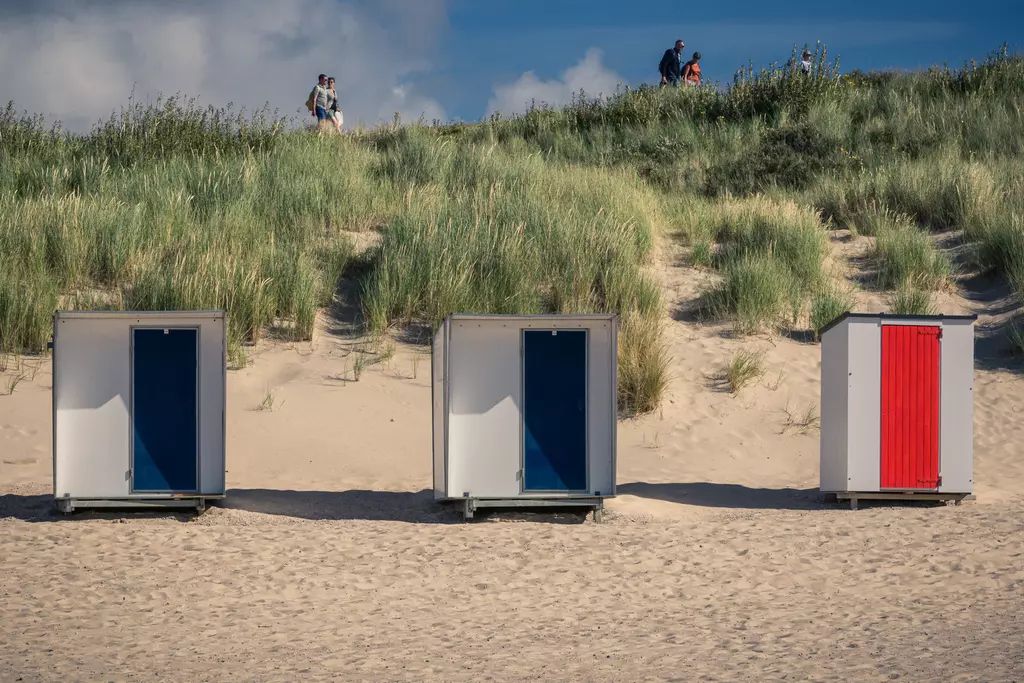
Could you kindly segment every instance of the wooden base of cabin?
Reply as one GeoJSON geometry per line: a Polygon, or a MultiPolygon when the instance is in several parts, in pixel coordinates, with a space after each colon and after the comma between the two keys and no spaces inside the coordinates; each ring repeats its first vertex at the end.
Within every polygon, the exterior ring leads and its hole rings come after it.
{"type": "Polygon", "coordinates": [[[555,498],[551,499],[533,498],[488,499],[478,498],[465,498],[461,500],[464,521],[473,518],[475,510],[482,508],[586,508],[593,512],[594,522],[599,523],[603,522],[604,498],[580,497],[578,498],[555,498]]]}
{"type": "Polygon", "coordinates": [[[826,494],[826,497],[834,497],[837,502],[849,501],[852,510],[858,510],[858,500],[889,500],[912,501],[951,501],[958,505],[964,500],[975,500],[974,494],[960,493],[925,492],[909,492],[851,492],[826,494]]]}
{"type": "Polygon", "coordinates": [[[224,498],[224,496],[208,495],[191,495],[168,498],[148,498],[102,499],[56,498],[56,504],[59,511],[66,514],[72,513],[77,509],[132,509],[191,508],[201,512],[205,510],[207,500],[215,500],[224,498]]]}

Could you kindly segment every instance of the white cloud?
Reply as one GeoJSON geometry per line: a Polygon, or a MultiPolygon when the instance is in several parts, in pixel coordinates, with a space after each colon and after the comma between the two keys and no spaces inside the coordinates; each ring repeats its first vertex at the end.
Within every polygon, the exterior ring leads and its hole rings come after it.
{"type": "Polygon", "coordinates": [[[590,48],[579,62],[564,71],[560,79],[545,81],[537,78],[533,71],[526,72],[516,81],[506,84],[496,84],[493,89],[494,93],[487,105],[487,115],[500,111],[504,115],[526,112],[532,103],[558,106],[570,103],[573,96],[582,90],[588,98],[612,96],[619,85],[625,82],[623,78],[602,64],[603,53],[598,48],[590,48]]]}
{"type": "Polygon", "coordinates": [[[139,0],[135,2],[54,0],[34,6],[26,2],[23,12],[9,9],[0,15],[0,89],[4,102],[13,98],[17,109],[44,114],[49,119],[61,119],[67,128],[81,131],[126,103],[134,85],[136,99],[147,101],[180,93],[219,108],[233,102],[235,108],[258,109],[266,103],[282,115],[310,116],[303,105],[320,72],[336,76],[346,127],[391,120],[397,110],[406,121],[424,115],[427,120],[446,116],[439,102],[403,80],[428,68],[447,23],[445,0],[349,0],[230,0],[177,3],[139,0]]]}

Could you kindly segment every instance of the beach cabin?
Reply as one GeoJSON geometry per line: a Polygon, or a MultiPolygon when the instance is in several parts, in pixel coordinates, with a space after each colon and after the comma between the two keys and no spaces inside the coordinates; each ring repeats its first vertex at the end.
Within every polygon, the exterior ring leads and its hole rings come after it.
{"type": "Polygon", "coordinates": [[[959,501],[973,493],[973,402],[974,324],[977,316],[938,315],[934,316],[846,313],[823,328],[821,343],[820,491],[848,501],[855,510],[859,499],[904,498],[959,501]]]}
{"type": "Polygon", "coordinates": [[[56,506],[65,513],[86,507],[205,507],[205,500],[225,497],[226,312],[222,311],[129,312],[117,311],[56,311],[53,325],[53,481],[56,506]]]}
{"type": "Polygon", "coordinates": [[[595,521],[601,521],[604,499],[615,495],[617,388],[617,317],[613,315],[493,315],[453,314],[446,318],[434,336],[432,347],[433,484],[435,501],[460,501],[465,518],[472,517],[475,509],[486,507],[582,506],[593,510],[595,521]]]}

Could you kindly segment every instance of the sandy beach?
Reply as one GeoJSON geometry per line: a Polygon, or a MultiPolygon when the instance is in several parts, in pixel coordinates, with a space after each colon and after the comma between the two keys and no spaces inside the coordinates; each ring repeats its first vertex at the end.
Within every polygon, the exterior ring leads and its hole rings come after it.
{"type": "MultiPolygon", "coordinates": [[[[1024,679],[1024,374],[980,359],[975,377],[975,500],[956,505],[866,505],[855,513],[818,496],[818,432],[788,425],[787,417],[818,403],[819,346],[786,339],[731,339],[721,329],[667,318],[673,379],[662,410],[619,426],[618,490],[602,525],[572,515],[492,514],[467,524],[431,499],[429,348],[398,344],[394,356],[350,380],[355,340],[320,330],[311,344],[264,343],[228,381],[228,498],[203,514],[79,513],[65,519],[52,510],[49,363],[0,402],[0,680],[249,680],[640,681],[644,680],[1009,681],[1024,679]],[[735,396],[715,388],[709,378],[741,345],[765,350],[767,370],[762,380],[735,396]],[[274,410],[256,410],[269,390],[274,410]]],[[[674,307],[702,285],[694,270],[667,268],[663,278],[674,307]]],[[[961,299],[959,309],[979,311],[961,299]]]]}

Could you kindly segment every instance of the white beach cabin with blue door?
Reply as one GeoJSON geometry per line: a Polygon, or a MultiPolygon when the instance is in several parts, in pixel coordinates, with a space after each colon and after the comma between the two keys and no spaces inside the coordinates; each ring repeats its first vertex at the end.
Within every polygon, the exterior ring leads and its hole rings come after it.
{"type": "Polygon", "coordinates": [[[579,506],[594,509],[595,519],[600,520],[604,499],[615,495],[616,420],[617,414],[617,317],[612,314],[584,315],[496,315],[452,314],[436,332],[432,347],[432,386],[434,497],[439,501],[461,501],[467,519],[479,507],[579,506]]]}
{"type": "Polygon", "coordinates": [[[54,317],[53,348],[53,441],[54,495],[58,508],[66,512],[85,507],[205,507],[205,500],[225,497],[226,316],[223,311],[126,312],[118,311],[57,311],[54,317]]]}

